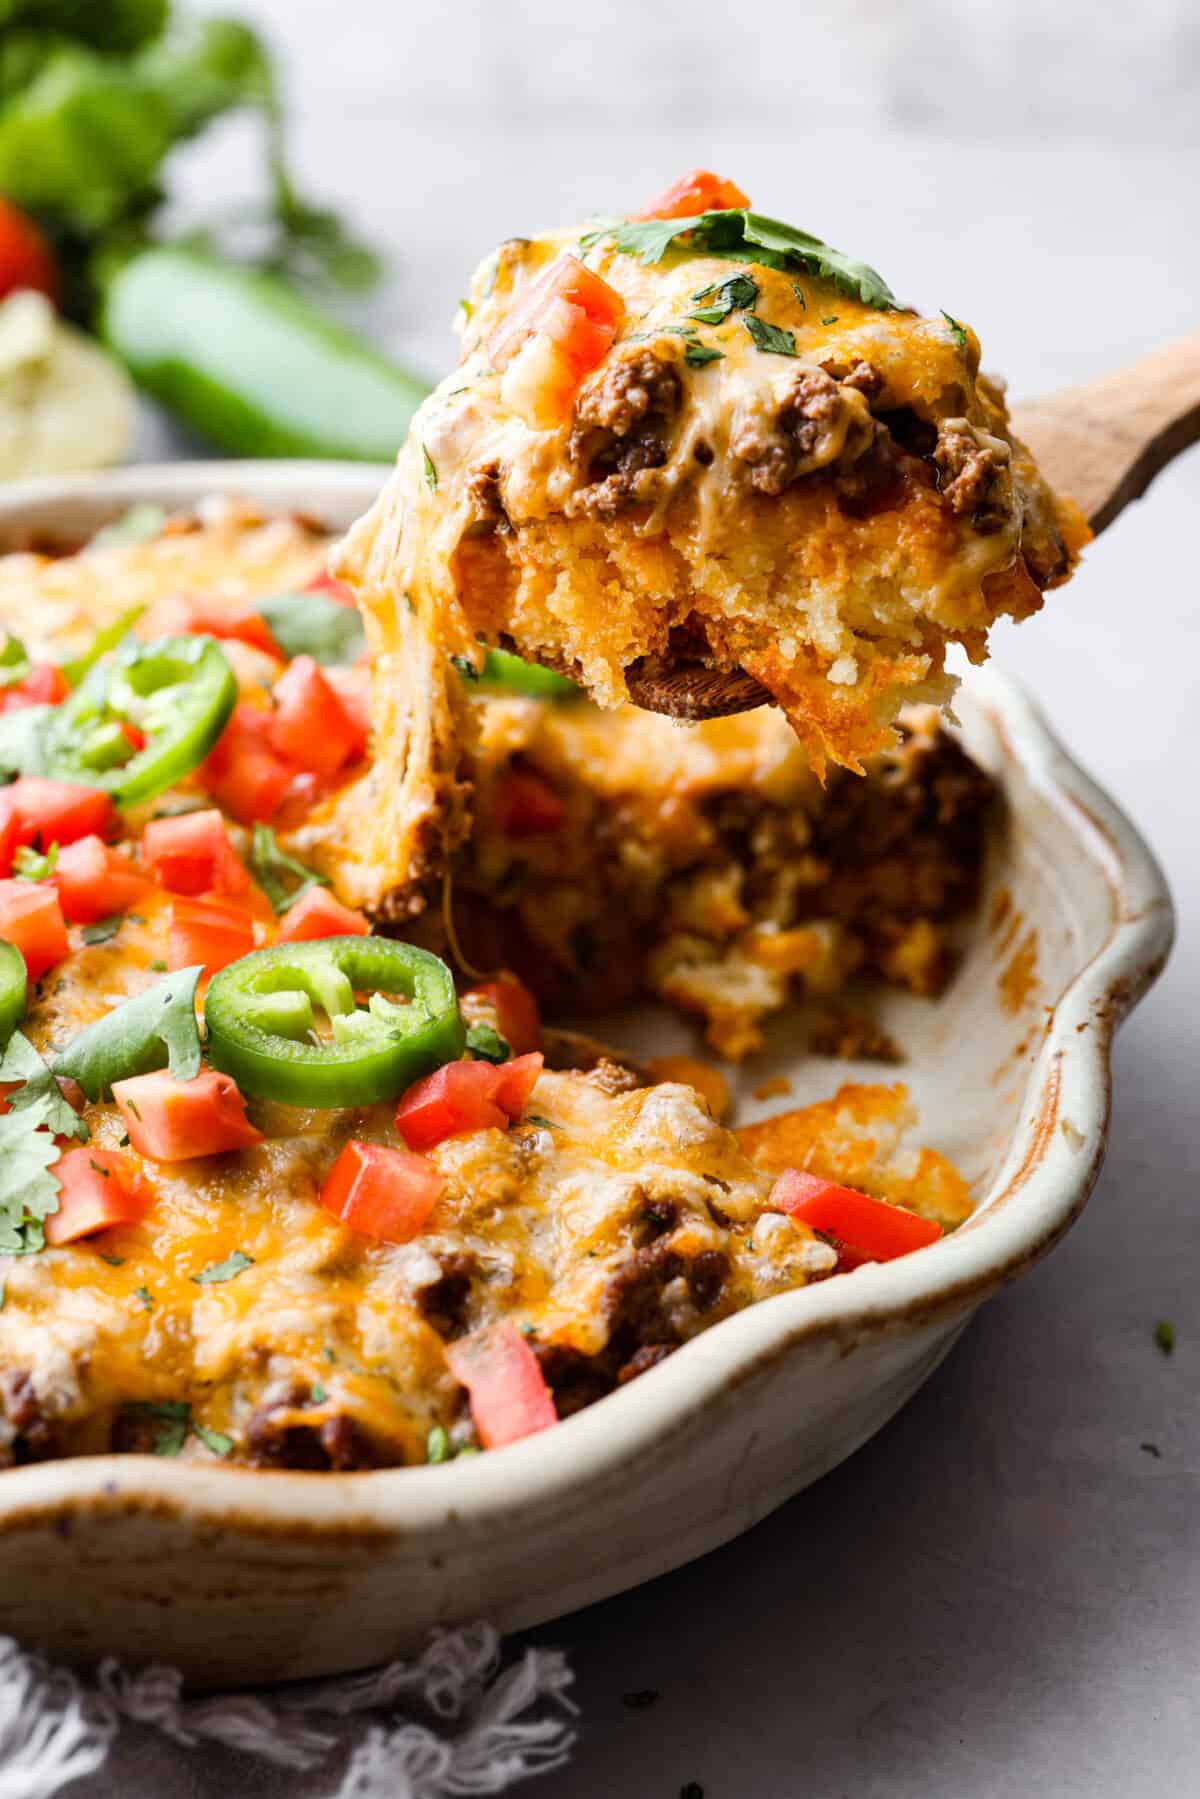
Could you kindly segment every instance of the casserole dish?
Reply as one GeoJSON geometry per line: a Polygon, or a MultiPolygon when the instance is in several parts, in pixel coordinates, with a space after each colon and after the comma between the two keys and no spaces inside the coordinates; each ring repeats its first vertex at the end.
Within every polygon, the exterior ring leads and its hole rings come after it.
{"type": "MultiPolygon", "coordinates": [[[[776,1297],[723,1322],[638,1381],[547,1434],[472,1463],[348,1474],[265,1473],[125,1456],[81,1458],[14,1469],[0,1476],[0,1628],[72,1660],[169,1658],[200,1684],[260,1683],[362,1666],[416,1646],[431,1626],[483,1615],[505,1630],[535,1623],[659,1574],[730,1538],[842,1460],[888,1419],[940,1361],[978,1304],[1049,1249],[1082,1209],[1100,1166],[1107,1127],[1111,1033],[1160,968],[1171,943],[1171,907],[1161,874],[1132,827],[1056,745],[1028,703],[997,674],[971,676],[959,705],[966,748],[998,782],[1006,803],[991,846],[988,886],[955,983],[937,1005],[890,995],[880,1016],[909,1052],[905,1076],[927,1130],[970,1179],[979,1209],[957,1233],[921,1254],[776,1297]]],[[[0,536],[6,546],[32,537],[78,541],[140,499],[181,507],[221,491],[343,527],[372,499],[382,471],[342,466],[208,463],[11,488],[0,497],[0,536]]],[[[787,1020],[775,1019],[753,1074],[741,1076],[740,1119],[756,1116],[751,1086],[786,1073],[800,1102],[828,1088],[829,1069],[797,1056],[787,1020]]],[[[632,1050],[673,1051],[680,1027],[644,1015],[607,1022],[606,1033],[632,1050]]]]}

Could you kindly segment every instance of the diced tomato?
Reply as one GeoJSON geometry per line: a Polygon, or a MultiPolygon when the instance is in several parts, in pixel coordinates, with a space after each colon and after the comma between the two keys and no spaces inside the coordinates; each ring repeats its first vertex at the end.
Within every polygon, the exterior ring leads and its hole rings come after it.
{"type": "Polygon", "coordinates": [[[29,981],[33,983],[68,956],[69,945],[58,893],[52,885],[4,878],[0,883],[0,938],[14,944],[24,957],[29,981]]]}
{"type": "Polygon", "coordinates": [[[526,768],[512,767],[503,778],[496,792],[494,814],[498,826],[508,836],[518,838],[552,832],[560,828],[565,816],[565,806],[557,791],[539,774],[526,768]]]}
{"type": "Polygon", "coordinates": [[[370,927],[366,914],[342,905],[325,887],[310,888],[283,916],[278,929],[278,941],[291,942],[338,936],[368,934],[370,927]]]}
{"type": "Polygon", "coordinates": [[[252,611],[233,613],[224,612],[199,599],[188,598],[181,602],[179,623],[171,628],[187,634],[207,635],[220,640],[240,641],[280,661],[287,660],[262,616],[252,611]]]}
{"type": "Polygon", "coordinates": [[[243,826],[269,821],[277,811],[298,767],[280,754],[271,742],[271,720],[266,712],[245,702],[239,702],[213,750],[200,767],[199,780],[211,797],[243,826]]]}
{"type": "Polygon", "coordinates": [[[396,1126],[411,1150],[426,1150],[448,1137],[487,1128],[504,1128],[520,1115],[543,1067],[544,1056],[535,1053],[498,1066],[484,1061],[458,1061],[447,1064],[415,1083],[401,1098],[396,1115],[396,1126]]]}
{"type": "Polygon", "coordinates": [[[172,903],[167,956],[168,969],[175,970],[202,964],[206,975],[211,975],[252,951],[255,946],[255,932],[250,914],[240,905],[209,896],[198,898],[178,897],[172,903]]]}
{"type": "Polygon", "coordinates": [[[738,209],[750,206],[748,196],[732,182],[720,178],[710,171],[698,168],[688,172],[660,194],[641,211],[630,216],[637,220],[691,218],[708,211],[738,209]]]}
{"type": "Polygon", "coordinates": [[[187,1081],[177,1080],[167,1069],[113,1083],[113,1096],[125,1122],[130,1141],[139,1154],[167,1162],[187,1160],[253,1146],[263,1141],[263,1134],[246,1119],[244,1099],[233,1080],[226,1074],[208,1070],[187,1081]]]}
{"type": "Polygon", "coordinates": [[[357,728],[365,746],[371,726],[371,676],[369,662],[362,661],[350,666],[329,666],[322,671],[357,728]]]}
{"type": "Polygon", "coordinates": [[[46,663],[33,663],[22,681],[0,691],[0,714],[42,704],[56,705],[66,698],[71,689],[57,665],[46,663]]]}
{"type": "MultiPolygon", "coordinates": [[[[10,838],[9,855],[20,845],[32,844],[45,851],[53,843],[64,846],[92,834],[107,835],[112,828],[115,815],[111,798],[100,789],[86,785],[39,777],[26,777],[17,780],[0,793],[0,813],[16,822],[10,838]]],[[[0,825],[0,839],[5,832],[0,825]]]]}
{"type": "Polygon", "coordinates": [[[621,294],[568,252],[563,252],[531,285],[487,342],[491,365],[504,373],[501,394],[505,403],[535,429],[550,428],[567,415],[580,382],[605,358],[626,312],[621,294]]]}
{"type": "Polygon", "coordinates": [[[341,1151],[320,1192],[320,1203],[355,1232],[383,1241],[404,1244],[421,1233],[445,1185],[443,1176],[425,1157],[410,1152],[351,1139],[341,1151]]]}
{"type": "Polygon", "coordinates": [[[539,1052],[533,1052],[515,1058],[506,1063],[492,1066],[497,1080],[492,1094],[495,1102],[513,1122],[520,1117],[543,1070],[544,1056],[539,1052]]]}
{"type": "Polygon", "coordinates": [[[295,658],[273,688],[275,707],[270,719],[269,740],[276,751],[294,765],[324,777],[332,777],[349,762],[361,758],[366,748],[366,735],[314,659],[306,654],[295,658]]]}
{"type": "Polygon", "coordinates": [[[357,603],[352,589],[345,583],[334,576],[328,570],[324,570],[306,584],[307,591],[320,591],[339,603],[354,607],[357,603]]]}
{"type": "Polygon", "coordinates": [[[836,1240],[843,1266],[850,1269],[864,1262],[892,1260],[939,1240],[943,1232],[938,1224],[906,1210],[799,1170],[787,1169],[776,1179],[768,1203],[771,1209],[783,1212],[836,1240]]]}
{"type": "Polygon", "coordinates": [[[473,987],[463,998],[468,1001],[476,999],[493,1009],[496,1016],[496,1029],[519,1057],[536,1048],[541,1040],[541,1022],[537,1001],[527,986],[515,974],[504,971],[493,980],[473,987]]]}
{"type": "Polygon", "coordinates": [[[47,241],[32,220],[9,201],[0,196],[0,300],[21,289],[37,290],[52,300],[57,300],[60,286],[58,265],[47,241]]]}
{"type": "Polygon", "coordinates": [[[509,1320],[452,1341],[446,1348],[446,1359],[455,1377],[467,1389],[472,1417],[482,1444],[490,1450],[546,1429],[558,1422],[554,1401],[535,1355],[517,1327],[509,1320]]]}
{"type": "Polygon", "coordinates": [[[116,1225],[139,1222],[151,1205],[154,1196],[150,1183],[130,1158],[117,1151],[108,1151],[88,1146],[68,1150],[50,1170],[61,1182],[58,1210],[45,1218],[45,1234],[48,1245],[59,1246],[116,1225]]]}
{"type": "Polygon", "coordinates": [[[89,835],[60,850],[54,874],[49,878],[57,888],[64,916],[71,923],[88,923],[124,912],[140,901],[150,889],[151,882],[136,870],[127,858],[95,835],[89,835]]]}
{"type": "Polygon", "coordinates": [[[147,868],[158,883],[172,893],[187,895],[212,894],[233,898],[247,897],[253,885],[229,837],[225,822],[219,810],[209,809],[150,821],[142,833],[142,855],[147,868]]]}

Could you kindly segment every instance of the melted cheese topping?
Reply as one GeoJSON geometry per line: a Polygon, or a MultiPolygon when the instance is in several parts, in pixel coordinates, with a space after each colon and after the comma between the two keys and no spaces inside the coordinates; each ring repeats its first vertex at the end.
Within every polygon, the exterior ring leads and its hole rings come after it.
{"type": "MultiPolygon", "coordinates": [[[[203,1460],[228,1436],[235,1461],[342,1468],[424,1459],[427,1432],[438,1426],[459,1446],[474,1441],[464,1393],[446,1365],[445,1340],[504,1318],[528,1331],[563,1408],[604,1391],[740,1306],[830,1273],[836,1258],[827,1245],[766,1209],[773,1175],[758,1142],[723,1130],[691,1087],[669,1083],[637,1089],[610,1064],[593,1073],[544,1072],[519,1127],[454,1137],[431,1152],[446,1186],[422,1236],[405,1246],[376,1243],[347,1230],[317,1203],[322,1182],[349,1136],[397,1144],[392,1107],[317,1112],[252,1103],[264,1142],[248,1151],[170,1165],[136,1157],[113,1105],[86,1107],[91,1142],[139,1161],[155,1197],[143,1221],[21,1258],[0,1257],[0,1460],[152,1446],[166,1408],[188,1408],[183,1455],[203,1460]],[[249,1261],[232,1279],[200,1279],[237,1252],[249,1261]]],[[[148,619],[181,592],[237,613],[259,594],[304,584],[320,569],[326,544],[306,525],[216,505],[203,523],[177,521],[151,543],[97,546],[70,557],[0,557],[0,619],[41,654],[83,648],[95,629],[144,601],[148,619]]],[[[703,798],[731,776],[800,808],[816,786],[792,738],[767,714],[682,734],[653,719],[498,700],[473,704],[481,767],[506,744],[544,737],[544,753],[581,796],[590,781],[601,801],[642,792],[648,826],[701,831],[703,798]]],[[[167,958],[171,897],[153,890],[104,942],[70,928],[71,955],[39,985],[23,1028],[46,1051],[157,981],[167,958]]],[[[914,1120],[902,1090],[882,1093],[865,1125],[856,1101],[812,1131],[804,1152],[812,1167],[869,1134],[877,1149],[862,1178],[888,1195],[893,1162],[907,1204],[946,1206],[948,1164],[907,1161],[900,1142],[914,1120]]],[[[370,878],[381,890],[407,872],[375,773],[349,788],[375,837],[358,844],[351,882],[370,878]]],[[[271,658],[228,644],[248,689],[279,672],[271,658]]],[[[327,812],[295,833],[331,854],[327,812]]],[[[195,786],[159,801],[168,806],[202,797],[195,786]]]]}

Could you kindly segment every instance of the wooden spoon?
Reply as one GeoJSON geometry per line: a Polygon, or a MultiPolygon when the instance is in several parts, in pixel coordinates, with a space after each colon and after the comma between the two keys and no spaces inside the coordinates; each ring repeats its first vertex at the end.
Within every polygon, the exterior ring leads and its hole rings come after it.
{"type": "MultiPolygon", "coordinates": [[[[1156,473],[1200,439],[1200,332],[1114,373],[1015,408],[1011,419],[1016,433],[1031,449],[1042,472],[1052,487],[1075,498],[1097,535],[1146,490],[1156,473]]],[[[724,716],[774,702],[765,688],[742,669],[719,670],[697,663],[633,664],[626,672],[630,698],[640,708],[691,721],[724,716]]]]}

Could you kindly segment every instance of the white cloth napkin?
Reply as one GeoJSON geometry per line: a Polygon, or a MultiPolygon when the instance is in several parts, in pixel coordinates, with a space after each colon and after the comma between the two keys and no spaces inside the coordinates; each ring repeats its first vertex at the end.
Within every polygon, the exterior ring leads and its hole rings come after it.
{"type": "Polygon", "coordinates": [[[186,1698],[179,1671],[156,1665],[134,1675],[108,1660],[90,1683],[0,1637],[0,1799],[50,1799],[68,1785],[102,1770],[124,1727],[151,1726],[186,1750],[213,1743],[297,1772],[330,1767],[329,1799],[434,1799],[501,1793],[516,1781],[563,1765],[574,1743],[569,1666],[561,1652],[532,1648],[502,1669],[497,1632],[478,1625],[435,1635],[420,1660],[262,1694],[186,1698]]]}

